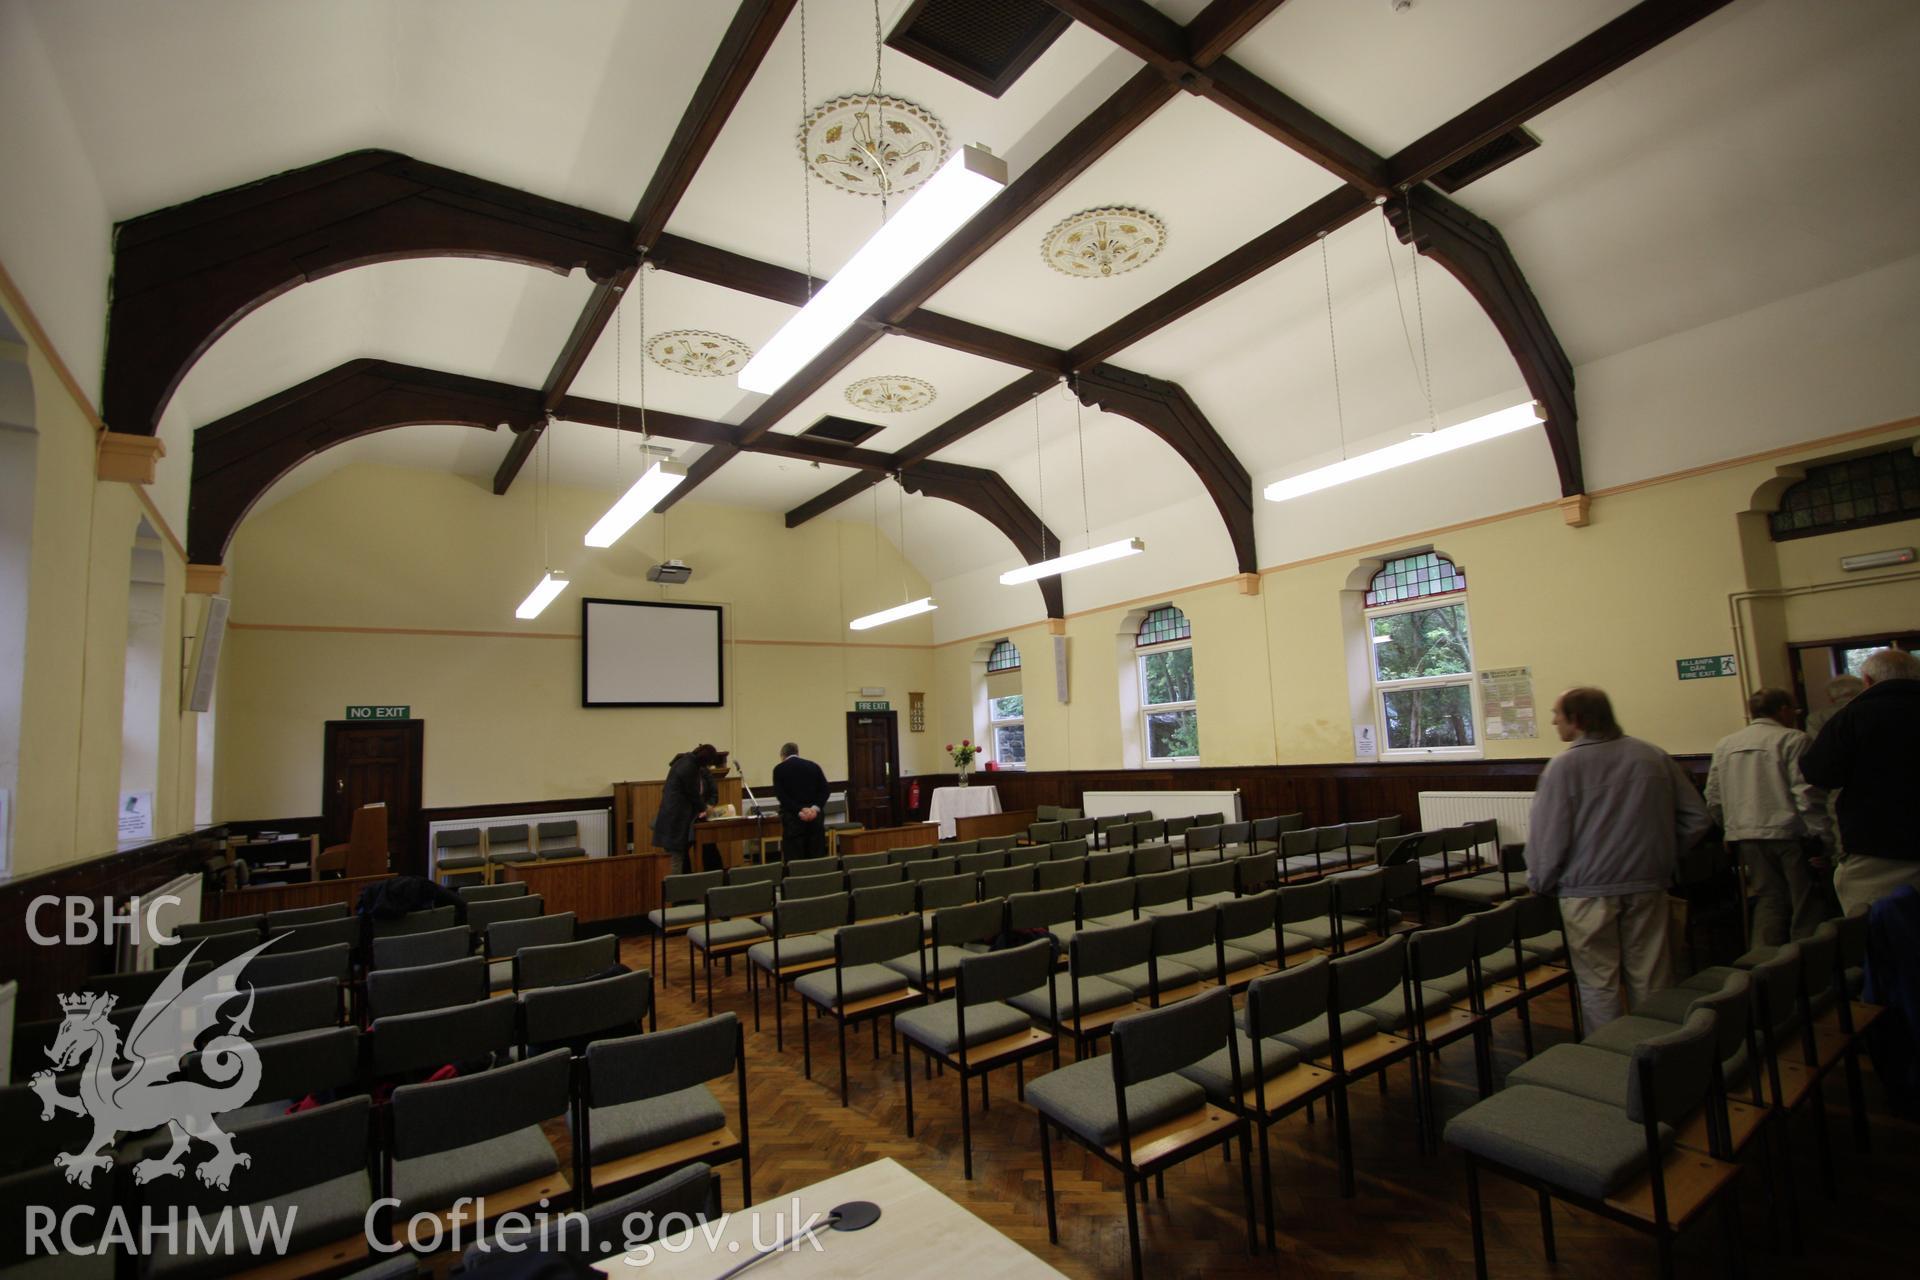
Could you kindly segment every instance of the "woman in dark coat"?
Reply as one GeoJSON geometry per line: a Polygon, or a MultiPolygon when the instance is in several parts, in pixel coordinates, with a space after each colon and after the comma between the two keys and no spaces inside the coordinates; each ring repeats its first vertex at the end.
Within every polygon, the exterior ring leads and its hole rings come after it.
{"type": "Polygon", "coordinates": [[[655,845],[671,855],[670,872],[677,875],[688,870],[688,852],[692,844],[694,823],[704,816],[717,796],[717,787],[707,769],[718,759],[718,753],[711,745],[703,744],[693,750],[676,755],[670,764],[652,831],[655,845]]]}

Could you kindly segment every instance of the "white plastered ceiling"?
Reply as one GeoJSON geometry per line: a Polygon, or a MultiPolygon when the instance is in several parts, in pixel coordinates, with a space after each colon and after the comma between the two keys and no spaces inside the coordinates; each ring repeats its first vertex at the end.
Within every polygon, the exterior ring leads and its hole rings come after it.
{"type": "MultiPolygon", "coordinates": [[[[386,147],[621,218],[632,212],[731,16],[730,4],[345,0],[325,5],[196,0],[140,7],[15,0],[6,7],[5,124],[44,133],[3,143],[12,194],[0,194],[0,254],[88,392],[97,389],[105,296],[75,302],[61,290],[104,288],[113,222],[359,148],[386,147]],[[57,218],[22,194],[39,183],[60,206],[57,218]]],[[[1594,370],[1600,405],[1580,426],[1614,484],[1837,429],[1832,421],[1683,435],[1616,392],[1663,342],[1693,350],[1710,334],[1804,330],[1741,319],[1844,295],[1890,333],[1915,304],[1898,290],[1920,208],[1920,168],[1906,162],[1920,105],[1920,7],[1907,0],[1740,0],[1527,122],[1542,146],[1460,192],[1458,201],[1499,226],[1579,374],[1594,370]]],[[[1371,211],[1330,236],[1313,247],[1115,355],[1115,365],[1179,382],[1260,486],[1335,457],[1528,397],[1518,367],[1478,304],[1431,260],[1418,265],[1371,211]]],[[[928,309],[1067,349],[1338,185],[1328,173],[1208,101],[1181,93],[945,285],[928,309]],[[1103,205],[1135,205],[1166,220],[1166,249],[1145,267],[1107,281],[1071,280],[1043,264],[1040,237],[1064,215],[1103,205]]],[[[183,532],[193,429],[351,359],[368,356],[538,387],[592,288],[584,278],[471,259],[360,267],[290,291],[239,321],[191,370],[166,411],[158,505],[183,532]]],[[[1389,155],[1632,7],[1628,0],[1419,0],[1402,14],[1381,0],[1287,0],[1230,55],[1366,145],[1389,155]]],[[[880,223],[879,203],[803,177],[794,140],[804,106],[872,85],[873,13],[865,3],[810,4],[803,98],[798,23],[790,18],[668,223],[672,233],[782,266],[829,276],[880,223]]],[[[1158,529],[1144,558],[1069,584],[1070,608],[1131,584],[1205,582],[1236,570],[1228,539],[1196,475],[1174,450],[1131,420],[1084,409],[1086,509],[1071,400],[1057,388],[1041,397],[1045,519],[1067,542],[1158,529]]],[[[1534,430],[1427,474],[1371,481],[1349,498],[1254,506],[1262,565],[1556,498],[1560,487],[1544,434],[1534,430]]],[[[1076,25],[997,101],[892,50],[884,55],[884,87],[940,117],[952,142],[989,145],[1019,174],[1140,68],[1137,60],[1076,25]]],[[[827,413],[881,424],[864,448],[895,451],[1022,373],[997,362],[888,335],[771,428],[793,434],[827,413]],[[911,414],[873,415],[846,402],[846,384],[876,373],[927,379],[939,398],[911,414]]],[[[793,308],[659,271],[628,296],[572,387],[580,395],[639,403],[643,333],[704,328],[762,345],[793,308]]],[[[506,433],[427,425],[387,432],[332,450],[288,475],[268,501],[356,460],[455,472],[487,484],[510,444],[506,433]]],[[[1024,555],[979,517],[937,500],[907,499],[907,551],[935,584],[1008,568],[1024,555]]],[[[686,499],[786,511],[831,488],[846,470],[742,454],[686,499]]],[[[938,459],[996,470],[1039,511],[1032,406],[1024,406],[940,452],[938,459]]],[[[648,406],[737,425],[761,402],[733,384],[647,366],[648,406]]],[[[612,432],[562,421],[536,464],[555,483],[614,489],[612,432]]],[[[1156,6],[1183,22],[1204,6],[1182,0],[1156,6]]],[[[869,520],[866,494],[830,516],[869,520]]],[[[1899,389],[1860,399],[1862,413],[1902,398],[1899,389]]],[[[906,0],[885,0],[881,21],[890,31],[906,0]]],[[[1016,611],[1038,614],[1038,590],[1026,587],[1016,611]]]]}

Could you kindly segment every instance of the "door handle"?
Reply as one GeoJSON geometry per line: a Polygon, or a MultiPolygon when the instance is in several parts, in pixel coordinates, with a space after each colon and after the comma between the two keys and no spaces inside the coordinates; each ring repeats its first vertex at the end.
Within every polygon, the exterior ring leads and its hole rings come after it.
{"type": "Polygon", "coordinates": [[[336,793],[344,792],[344,778],[336,779],[336,793]]]}

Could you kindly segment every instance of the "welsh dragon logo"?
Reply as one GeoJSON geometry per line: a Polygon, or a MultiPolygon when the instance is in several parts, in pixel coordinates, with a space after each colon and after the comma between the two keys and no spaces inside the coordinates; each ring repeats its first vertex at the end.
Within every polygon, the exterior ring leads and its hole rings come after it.
{"type": "Polygon", "coordinates": [[[92,1137],[77,1152],[56,1154],[55,1163],[70,1182],[89,1187],[95,1170],[112,1170],[112,1145],[120,1133],[139,1133],[165,1125],[171,1130],[171,1148],[159,1157],[140,1161],[132,1170],[135,1183],[185,1175],[182,1159],[196,1137],[216,1150],[194,1170],[202,1184],[226,1190],[235,1169],[251,1165],[250,1157],[234,1149],[232,1137],[213,1124],[213,1116],[248,1104],[260,1081],[259,1051],[246,1039],[253,1007],[253,988],[245,990],[246,1004],[222,1031],[199,1048],[200,1071],[213,1083],[177,1078],[182,1058],[208,1030],[218,1030],[220,1006],[242,993],[236,986],[241,970],[270,940],[217,967],[183,990],[183,974],[200,944],[173,968],[131,1023],[124,1046],[111,1015],[118,997],[85,992],[60,997],[64,1018],[48,1054],[55,1068],[34,1074],[30,1085],[43,1103],[43,1121],[65,1111],[92,1118],[92,1137]],[[82,1063],[75,1096],[58,1093],[55,1071],[67,1071],[82,1063]]]}

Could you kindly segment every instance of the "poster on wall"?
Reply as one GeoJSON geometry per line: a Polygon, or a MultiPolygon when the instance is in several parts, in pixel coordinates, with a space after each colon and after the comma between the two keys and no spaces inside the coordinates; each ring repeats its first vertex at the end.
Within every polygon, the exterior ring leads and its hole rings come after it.
{"type": "Polygon", "coordinates": [[[149,791],[121,792],[118,816],[118,840],[123,843],[144,841],[153,839],[153,793],[149,791]]]}
{"type": "Polygon", "coordinates": [[[1377,757],[1377,743],[1375,733],[1376,726],[1362,723],[1356,726],[1354,731],[1355,753],[1357,759],[1373,759],[1377,757]]]}
{"type": "Polygon", "coordinates": [[[1533,739],[1538,736],[1534,695],[1530,666],[1482,670],[1478,673],[1484,719],[1484,738],[1489,741],[1533,739]]]}

